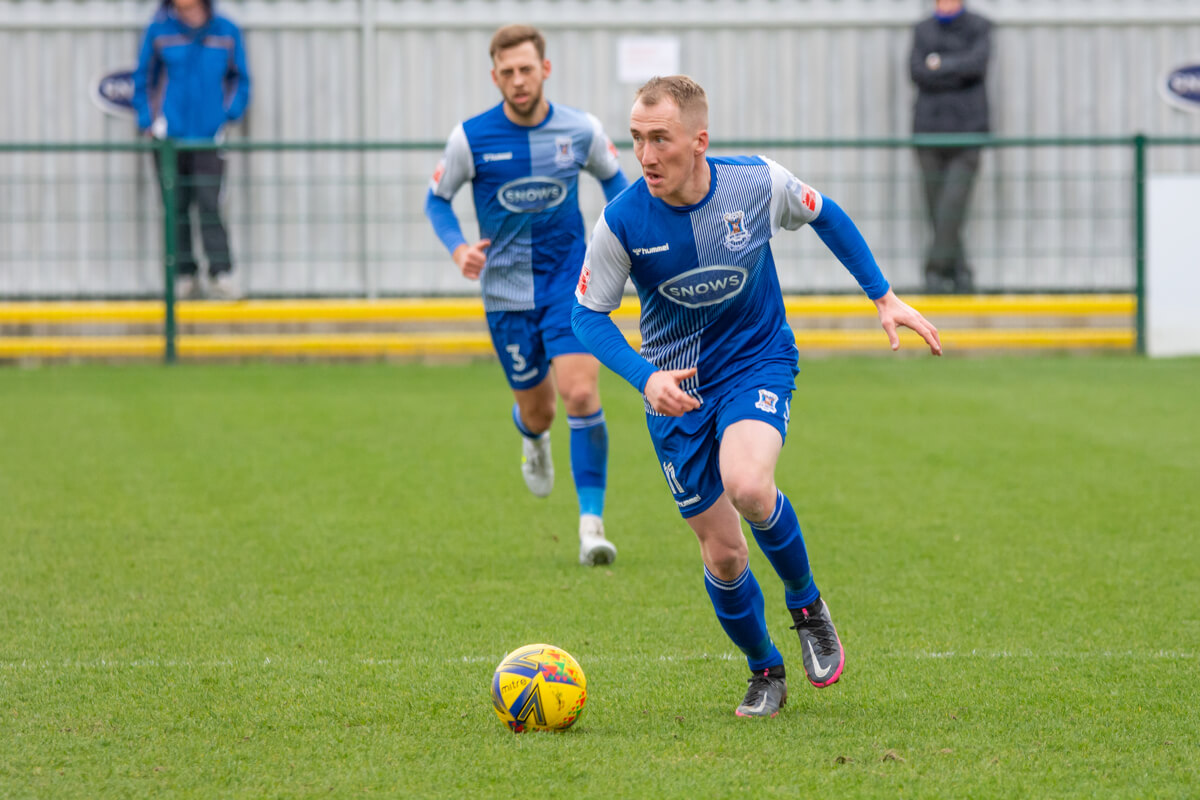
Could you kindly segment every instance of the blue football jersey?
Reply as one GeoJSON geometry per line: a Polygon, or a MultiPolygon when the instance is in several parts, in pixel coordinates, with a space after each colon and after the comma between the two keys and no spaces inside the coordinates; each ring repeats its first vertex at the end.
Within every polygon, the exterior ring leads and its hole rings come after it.
{"type": "Polygon", "coordinates": [[[617,152],[595,116],[567,106],[551,104],[546,120],[534,127],[520,126],[507,119],[501,104],[461,124],[452,132],[430,187],[435,195],[449,201],[465,182],[471,182],[481,238],[491,239],[480,281],[486,311],[519,311],[540,308],[570,299],[586,249],[585,229],[578,202],[578,176],[583,169],[605,182],[620,171],[617,152]]]}
{"type": "Polygon", "coordinates": [[[652,196],[642,178],[608,205],[596,225],[576,292],[579,303],[592,310],[607,313],[619,307],[627,278],[631,278],[641,301],[642,356],[660,369],[698,368],[697,375],[680,385],[695,397],[764,364],[786,364],[794,369],[798,358],[794,336],[788,324],[769,239],[781,228],[794,230],[815,219],[822,209],[822,196],[775,162],[760,156],[707,158],[711,176],[710,192],[696,205],[676,207],[652,196]]]}

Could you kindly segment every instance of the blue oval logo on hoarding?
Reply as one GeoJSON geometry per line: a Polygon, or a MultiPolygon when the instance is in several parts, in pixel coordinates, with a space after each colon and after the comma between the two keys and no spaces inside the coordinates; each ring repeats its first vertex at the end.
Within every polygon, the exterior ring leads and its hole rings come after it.
{"type": "Polygon", "coordinates": [[[1200,64],[1193,64],[1179,67],[1169,72],[1160,83],[1160,88],[1166,100],[1173,105],[1184,110],[1196,112],[1200,111],[1200,64]]]}
{"type": "Polygon", "coordinates": [[[557,206],[563,202],[567,195],[567,187],[564,182],[555,178],[532,176],[511,181],[500,187],[497,194],[499,201],[504,208],[515,213],[536,213],[557,206]]]}
{"type": "Polygon", "coordinates": [[[104,112],[114,116],[125,117],[137,116],[133,105],[135,69],[121,69],[101,76],[94,81],[92,88],[92,99],[104,112]]]}
{"type": "Polygon", "coordinates": [[[665,282],[658,287],[659,293],[670,300],[690,308],[698,308],[717,304],[734,297],[742,291],[746,283],[747,270],[741,267],[718,265],[693,269],[683,273],[665,282]]]}

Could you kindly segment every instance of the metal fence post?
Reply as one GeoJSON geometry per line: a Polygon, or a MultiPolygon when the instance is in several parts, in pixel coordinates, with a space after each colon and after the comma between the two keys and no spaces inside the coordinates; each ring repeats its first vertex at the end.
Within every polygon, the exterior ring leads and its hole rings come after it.
{"type": "Polygon", "coordinates": [[[1145,283],[1146,235],[1146,161],[1147,135],[1139,133],[1133,137],[1135,193],[1134,223],[1136,294],[1136,351],[1144,356],[1146,347],[1146,311],[1145,307],[1146,289],[1145,283]]]}
{"type": "Polygon", "coordinates": [[[179,212],[177,201],[178,167],[177,161],[178,153],[173,140],[165,139],[158,143],[157,155],[159,162],[160,186],[163,202],[164,238],[163,261],[164,277],[164,359],[168,365],[176,362],[176,320],[175,283],[178,247],[176,218],[179,212]]]}

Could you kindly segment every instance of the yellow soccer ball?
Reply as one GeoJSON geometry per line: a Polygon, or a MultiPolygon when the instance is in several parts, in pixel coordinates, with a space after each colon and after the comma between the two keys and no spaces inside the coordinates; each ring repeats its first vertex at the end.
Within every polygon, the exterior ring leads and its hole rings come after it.
{"type": "Polygon", "coordinates": [[[491,693],[494,709],[500,719],[515,733],[531,730],[561,731],[567,729],[579,719],[586,702],[586,678],[577,661],[563,649],[547,644],[531,644],[517,649],[508,654],[497,667],[492,678],[491,693]]]}

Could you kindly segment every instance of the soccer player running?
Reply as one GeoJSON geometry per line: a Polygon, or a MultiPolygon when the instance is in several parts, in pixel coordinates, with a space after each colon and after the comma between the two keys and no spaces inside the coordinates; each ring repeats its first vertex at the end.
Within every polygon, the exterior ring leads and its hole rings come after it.
{"type": "Polygon", "coordinates": [[[748,549],[739,518],[743,516],[782,582],[809,681],[819,689],[837,682],[845,665],[843,648],[812,574],[797,515],[775,483],[774,471],[787,431],[797,360],[796,342],[787,321],[769,240],[778,231],[810,224],[874,302],[893,350],[898,349],[897,325],[919,332],[936,356],[942,351],[936,328],[892,292],[856,226],[838,206],[770,159],[756,156],[708,158],[708,106],[704,90],[686,75],[652,79],[638,91],[631,115],[631,134],[644,177],[609,205],[597,222],[577,287],[573,321],[577,336],[605,363],[645,395],[649,432],[677,507],[699,539],[706,587],[722,628],[747,657],[752,674],[738,716],[774,716],[787,699],[784,660],[767,631],[762,592],[748,566],[748,549]],[[608,315],[619,306],[629,276],[641,297],[642,354],[630,347],[608,315]]]}
{"type": "Polygon", "coordinates": [[[549,433],[560,394],[569,419],[571,464],[580,507],[580,563],[587,565],[609,564],[616,558],[616,548],[605,536],[602,518],[606,486],[608,435],[598,389],[599,363],[573,335],[570,319],[574,288],[586,248],[585,230],[578,204],[578,176],[582,169],[597,177],[609,201],[628,186],[614,147],[594,115],[546,100],[542,87],[551,70],[542,33],[530,26],[511,25],[500,28],[491,39],[492,78],[503,98],[502,103],[458,125],[451,133],[427,195],[426,214],[464,276],[480,282],[491,337],[515,398],[511,418],[523,438],[523,476],[530,491],[541,498],[551,493],[554,476],[549,433]],[[468,244],[450,203],[456,192],[469,180],[482,239],[468,244]]]}

